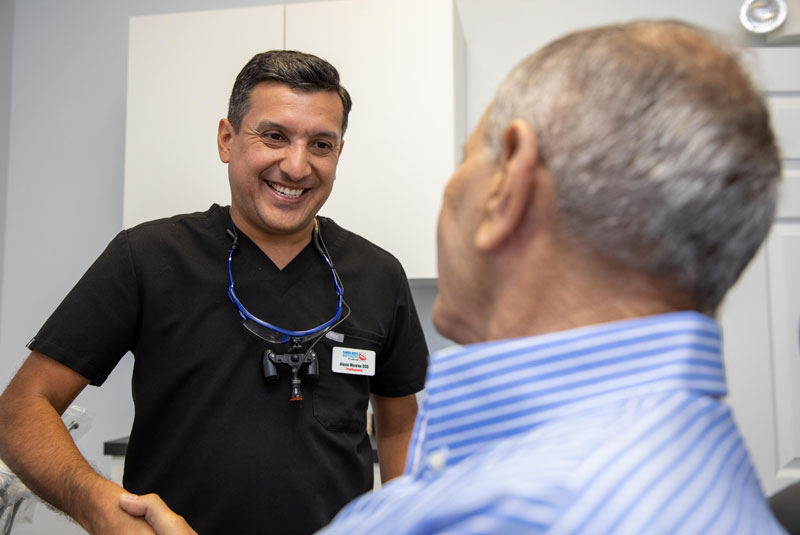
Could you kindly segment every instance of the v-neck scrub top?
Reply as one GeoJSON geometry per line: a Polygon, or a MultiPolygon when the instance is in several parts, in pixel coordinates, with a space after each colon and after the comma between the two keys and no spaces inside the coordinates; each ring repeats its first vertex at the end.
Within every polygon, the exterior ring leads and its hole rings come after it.
{"type": "MultiPolygon", "coordinates": [[[[289,402],[291,373],[285,366],[277,383],[266,383],[261,369],[264,349],[287,352],[287,346],[271,346],[246,330],[227,295],[231,221],[228,208],[214,205],[207,211],[144,223],[117,235],[27,346],[59,361],[99,386],[129,350],[135,357],[132,386],[136,412],[126,455],[124,488],[136,493],[156,492],[201,535],[309,534],[327,523],[344,504],[373,487],[372,449],[364,426],[369,393],[393,397],[413,394],[423,388],[428,352],[404,271],[393,255],[320,216],[320,232],[344,286],[344,298],[352,311],[347,320],[333,330],[341,336],[323,338],[314,348],[319,360],[319,380],[302,382],[303,401],[289,402]],[[333,373],[331,355],[335,346],[376,352],[374,377],[333,373]]],[[[285,329],[298,330],[313,328],[333,317],[337,301],[330,269],[311,243],[281,271],[239,230],[239,249],[231,262],[236,294],[251,314],[285,329]]]]}

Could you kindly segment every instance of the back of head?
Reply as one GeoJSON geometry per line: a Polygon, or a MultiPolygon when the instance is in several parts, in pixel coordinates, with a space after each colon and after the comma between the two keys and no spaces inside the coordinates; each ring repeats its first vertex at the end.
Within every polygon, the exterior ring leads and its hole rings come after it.
{"type": "Polygon", "coordinates": [[[687,24],[670,21],[642,21],[578,31],[553,42],[518,65],[499,88],[488,118],[487,143],[498,154],[503,129],[514,118],[526,119],[536,133],[540,157],[555,182],[559,239],[601,261],[608,261],[663,281],[678,291],[685,292],[700,312],[712,313],[762,243],[773,219],[780,162],[765,103],[732,53],[707,33],[687,24]]]}
{"type": "Polygon", "coordinates": [[[249,108],[250,93],[255,86],[263,82],[274,82],[284,84],[295,90],[310,92],[324,91],[338,93],[343,106],[342,135],[345,133],[352,104],[350,95],[341,84],[338,70],[327,61],[311,54],[288,50],[273,50],[257,54],[245,65],[238,75],[234,84],[229,102],[228,119],[237,133],[243,118],[249,108]]]}

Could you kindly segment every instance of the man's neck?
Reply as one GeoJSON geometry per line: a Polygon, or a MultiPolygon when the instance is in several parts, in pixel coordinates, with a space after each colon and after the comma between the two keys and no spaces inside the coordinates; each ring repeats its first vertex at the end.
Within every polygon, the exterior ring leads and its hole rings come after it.
{"type": "Polygon", "coordinates": [[[589,265],[569,258],[562,265],[552,262],[537,269],[527,269],[520,273],[506,273],[506,281],[492,297],[491,311],[487,316],[485,336],[487,340],[544,334],[583,326],[693,309],[687,296],[664,287],[660,282],[617,266],[589,265]]]}
{"type": "Polygon", "coordinates": [[[243,221],[232,211],[231,217],[238,230],[245,234],[275,265],[278,269],[282,270],[311,242],[314,225],[313,221],[308,227],[294,233],[273,233],[265,232],[243,221]]]}
{"type": "Polygon", "coordinates": [[[673,312],[679,309],[661,300],[643,298],[639,299],[627,297],[600,303],[577,302],[573,303],[563,302],[553,303],[541,302],[537,310],[528,315],[516,315],[507,318],[497,315],[493,317],[488,327],[487,334],[489,340],[544,334],[586,326],[673,312]]]}

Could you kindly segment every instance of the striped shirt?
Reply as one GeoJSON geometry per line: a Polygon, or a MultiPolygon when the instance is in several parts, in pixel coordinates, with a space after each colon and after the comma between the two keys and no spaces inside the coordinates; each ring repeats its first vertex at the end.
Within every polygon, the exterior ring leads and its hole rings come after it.
{"type": "Polygon", "coordinates": [[[345,508],[321,534],[421,535],[426,534],[480,535],[553,534],[785,534],[771,514],[745,446],[727,406],[719,399],[726,394],[719,327],[712,319],[694,312],[679,312],[531,337],[490,342],[446,350],[431,357],[424,399],[414,428],[405,473],[373,494],[360,497],[345,508]]]}

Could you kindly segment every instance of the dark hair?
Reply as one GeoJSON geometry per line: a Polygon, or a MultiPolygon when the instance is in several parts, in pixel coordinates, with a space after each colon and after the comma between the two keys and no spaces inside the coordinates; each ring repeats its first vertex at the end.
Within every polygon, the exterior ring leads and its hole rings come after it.
{"type": "Polygon", "coordinates": [[[272,81],[287,85],[292,89],[307,92],[334,92],[338,94],[343,105],[342,128],[342,136],[346,130],[348,122],[348,116],[352,106],[351,96],[340,83],[339,73],[335,67],[325,60],[316,56],[298,51],[284,50],[273,50],[256,54],[243,68],[236,78],[229,101],[228,119],[237,134],[250,104],[250,94],[253,88],[261,82],[272,81]]]}

